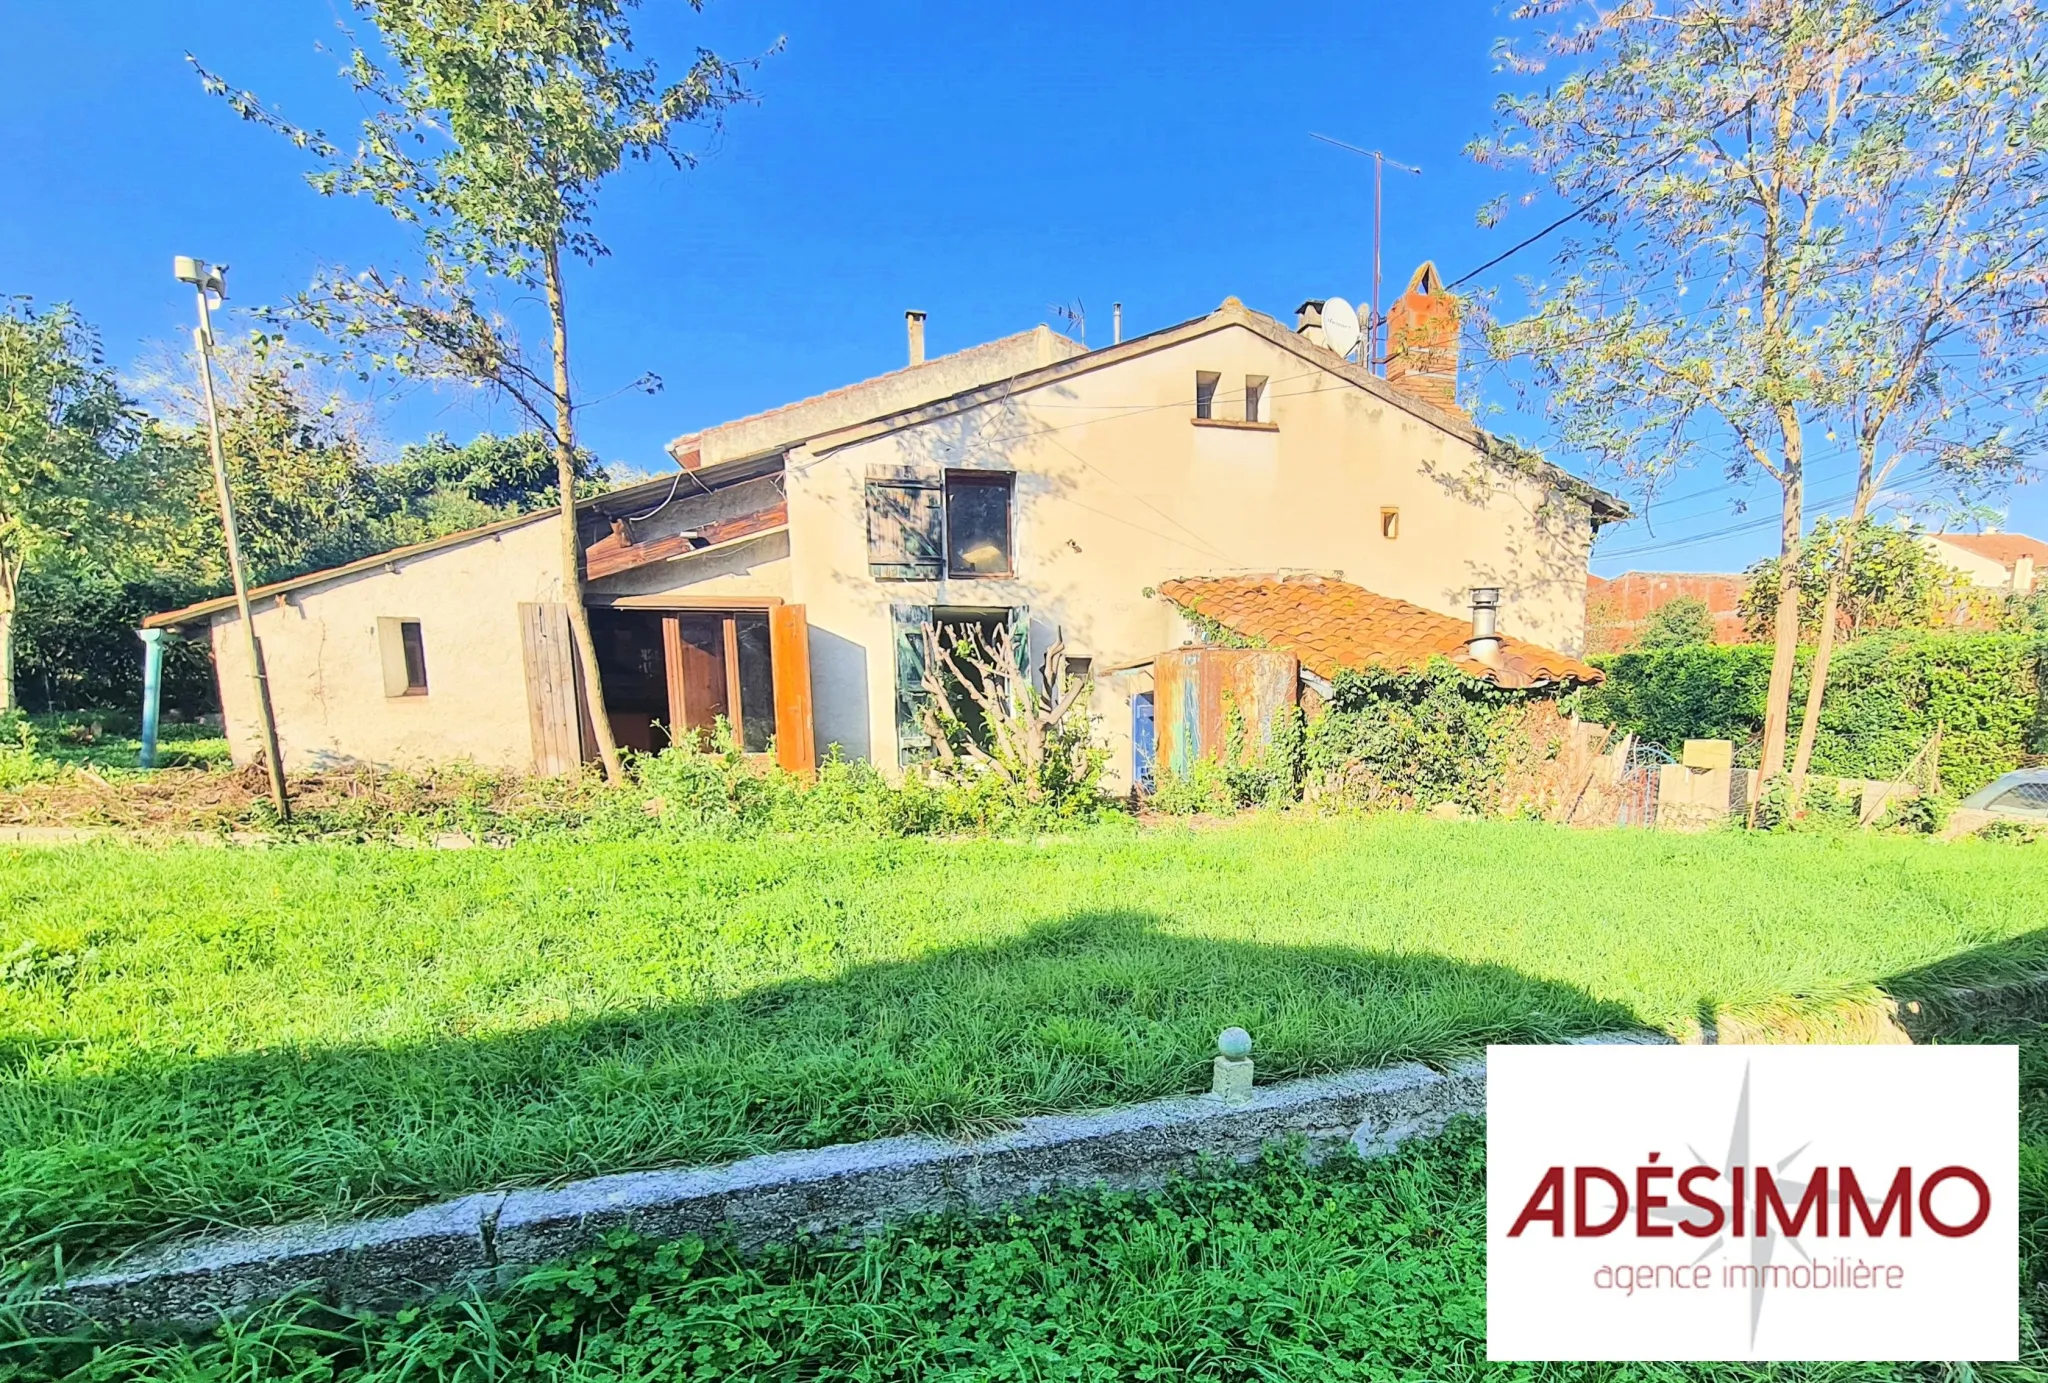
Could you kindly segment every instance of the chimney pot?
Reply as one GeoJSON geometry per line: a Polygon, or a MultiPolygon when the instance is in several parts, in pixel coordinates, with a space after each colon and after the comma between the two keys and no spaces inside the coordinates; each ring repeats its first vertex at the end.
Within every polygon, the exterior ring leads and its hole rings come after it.
{"type": "Polygon", "coordinates": [[[925,328],[927,313],[919,310],[908,310],[905,314],[908,342],[908,362],[911,367],[923,364],[926,358],[925,345],[925,328]]]}
{"type": "Polygon", "coordinates": [[[1325,300],[1307,300],[1297,307],[1297,332],[1315,345],[1324,345],[1325,339],[1322,317],[1322,310],[1325,300]]]}
{"type": "Polygon", "coordinates": [[[1498,632],[1498,610],[1500,590],[1492,587],[1476,587],[1470,591],[1473,633],[1468,643],[1468,650],[1474,659],[1488,666],[1495,666],[1498,662],[1502,642],[1498,632]]]}

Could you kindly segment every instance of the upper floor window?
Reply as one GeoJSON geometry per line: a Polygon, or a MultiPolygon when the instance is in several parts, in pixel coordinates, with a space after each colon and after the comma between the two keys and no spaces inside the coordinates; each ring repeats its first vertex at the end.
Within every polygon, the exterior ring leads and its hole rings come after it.
{"type": "Polygon", "coordinates": [[[1246,376],[1244,390],[1244,420],[1248,422],[1267,422],[1265,414],[1267,396],[1268,376],[1246,376]]]}
{"type": "Polygon", "coordinates": [[[945,480],[945,503],[949,575],[958,576],[1001,576],[1013,573],[1012,545],[1014,474],[1006,472],[984,471],[948,471],[945,480]]]}
{"type": "Polygon", "coordinates": [[[1220,374],[1213,372],[1202,371],[1196,375],[1195,417],[1199,419],[1214,419],[1215,395],[1220,382],[1220,374]]]}

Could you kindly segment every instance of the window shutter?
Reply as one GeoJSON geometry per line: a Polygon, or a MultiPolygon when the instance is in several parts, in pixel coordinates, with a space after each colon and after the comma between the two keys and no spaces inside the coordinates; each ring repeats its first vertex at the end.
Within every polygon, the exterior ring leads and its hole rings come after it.
{"type": "Polygon", "coordinates": [[[927,605],[896,604],[891,606],[895,648],[895,708],[899,766],[905,766],[930,751],[930,740],[923,727],[921,713],[928,697],[921,683],[926,660],[925,628],[932,622],[933,608],[927,605]]]}
{"type": "Polygon", "coordinates": [[[869,469],[866,486],[870,571],[875,579],[938,579],[944,571],[944,493],[942,477],[902,467],[874,466],[869,469]]]}
{"type": "Polygon", "coordinates": [[[815,772],[814,722],[806,606],[798,604],[771,607],[769,616],[772,656],[775,721],[775,746],[781,768],[808,777],[815,772]]]}
{"type": "Polygon", "coordinates": [[[1035,666],[1031,646],[1030,607],[1021,605],[1009,608],[1008,620],[1015,658],[1026,685],[1039,690],[1039,683],[1033,674],[1035,666]]]}

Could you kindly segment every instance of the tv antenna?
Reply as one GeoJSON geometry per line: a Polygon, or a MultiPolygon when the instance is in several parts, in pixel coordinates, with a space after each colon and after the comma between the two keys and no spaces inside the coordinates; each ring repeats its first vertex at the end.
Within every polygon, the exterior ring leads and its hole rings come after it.
{"type": "Polygon", "coordinates": [[[1422,169],[1389,158],[1383,151],[1366,149],[1311,131],[1311,138],[1374,160],[1372,254],[1373,261],[1371,315],[1367,325],[1365,364],[1368,369],[1377,370],[1385,364],[1382,336],[1386,321],[1381,311],[1381,239],[1383,171],[1387,167],[1414,175],[1421,175],[1422,169]]]}

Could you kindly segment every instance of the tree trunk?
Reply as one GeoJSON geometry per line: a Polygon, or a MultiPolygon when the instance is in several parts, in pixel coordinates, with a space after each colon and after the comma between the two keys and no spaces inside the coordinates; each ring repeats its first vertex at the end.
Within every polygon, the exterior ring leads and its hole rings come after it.
{"type": "Polygon", "coordinates": [[[1841,592],[1854,557],[1856,532],[1866,512],[1870,487],[1859,478],[1858,490],[1844,530],[1835,563],[1829,574],[1799,739],[1793,760],[1792,777],[1796,790],[1802,787],[1809,769],[1816,741],[1821,707],[1835,642],[1841,592]]]}
{"type": "Polygon", "coordinates": [[[1789,722],[1789,704],[1796,661],[1799,626],[1798,566],[1802,525],[1803,478],[1795,459],[1788,455],[1783,490],[1778,601],[1774,622],[1775,648],[1768,691],[1763,745],[1758,777],[1759,792],[1752,794],[1752,814],[1763,785],[1784,771],[1789,722]]]}
{"type": "Polygon", "coordinates": [[[0,715],[18,708],[15,693],[15,648],[14,644],[15,594],[12,581],[0,577],[0,715]]]}
{"type": "Polygon", "coordinates": [[[546,292],[553,333],[553,390],[556,414],[554,444],[561,501],[560,525],[563,548],[563,595],[581,668],[591,723],[605,777],[613,786],[624,782],[623,769],[610,724],[583,590],[582,551],[574,494],[576,466],[573,409],[570,386],[566,316],[558,248],[550,247],[546,261],[546,292]]]}

